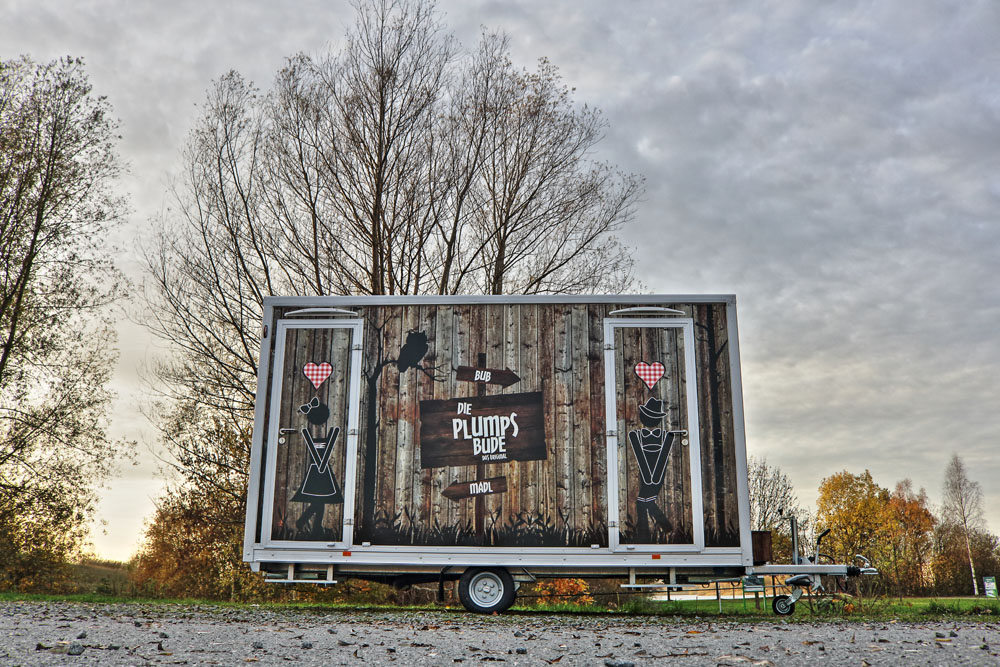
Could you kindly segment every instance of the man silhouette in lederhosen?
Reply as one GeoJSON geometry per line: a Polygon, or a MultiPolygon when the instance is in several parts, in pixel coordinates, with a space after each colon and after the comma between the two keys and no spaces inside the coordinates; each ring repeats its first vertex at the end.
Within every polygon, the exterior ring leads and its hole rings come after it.
{"type": "Polygon", "coordinates": [[[649,542],[651,538],[649,527],[650,516],[666,530],[670,530],[671,524],[660,508],[656,504],[657,498],[663,486],[667,461],[676,433],[665,430],[659,426],[666,415],[661,400],[651,397],[639,408],[640,418],[643,428],[630,431],[627,436],[638,465],[640,480],[639,491],[636,500],[637,520],[635,542],[649,542]]]}

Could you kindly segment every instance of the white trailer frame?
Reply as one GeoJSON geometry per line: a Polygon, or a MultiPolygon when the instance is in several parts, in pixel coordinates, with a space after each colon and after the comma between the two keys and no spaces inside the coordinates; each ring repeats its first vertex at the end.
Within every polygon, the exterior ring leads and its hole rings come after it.
{"type": "MultiPolygon", "coordinates": [[[[305,570],[327,574],[319,580],[332,581],[336,572],[436,572],[442,569],[493,566],[570,575],[648,573],[675,572],[682,568],[712,571],[727,568],[753,568],[748,491],[746,445],[736,306],[734,295],[589,295],[585,296],[395,296],[265,297],[250,469],[243,557],[254,570],[287,568],[286,582],[300,579],[297,573],[305,570]],[[696,525],[694,545],[619,548],[616,530],[612,527],[608,547],[536,547],[514,548],[391,546],[353,543],[353,504],[356,497],[358,436],[357,422],[348,426],[343,541],[330,543],[274,541],[257,537],[268,534],[261,506],[270,500],[270,480],[261,494],[261,480],[269,468],[262,451],[272,363],[281,364],[276,338],[291,326],[354,327],[352,358],[351,399],[355,416],[360,389],[358,377],[362,351],[360,343],[363,323],[350,308],[405,305],[530,304],[637,304],[633,307],[614,312],[621,316],[605,322],[605,336],[613,335],[614,326],[683,326],[693,339],[693,324],[691,318],[671,317],[667,304],[726,304],[735,448],[739,533],[739,547],[705,547],[704,540],[699,447],[696,428],[692,428],[692,485],[697,484],[691,511],[696,525]],[[275,308],[298,308],[287,314],[272,331],[275,308]],[[293,318],[304,314],[318,319],[298,320],[293,318]]],[[[609,475],[608,494],[609,528],[617,519],[617,476],[609,475]]],[[[698,419],[695,392],[688,392],[688,419],[698,419]]],[[[617,455],[616,433],[608,433],[607,447],[617,455]]],[[[694,354],[687,354],[688,375],[694,377],[694,354]]],[[[606,384],[607,400],[613,402],[613,381],[606,384]]]]}

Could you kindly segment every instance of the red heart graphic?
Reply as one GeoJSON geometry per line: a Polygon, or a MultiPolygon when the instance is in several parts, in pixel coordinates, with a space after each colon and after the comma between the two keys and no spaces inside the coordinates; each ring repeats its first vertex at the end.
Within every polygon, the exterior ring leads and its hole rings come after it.
{"type": "Polygon", "coordinates": [[[639,362],[635,367],[635,372],[651,391],[655,384],[663,377],[665,370],[664,364],[657,362],[650,364],[644,362],[639,362]]]}
{"type": "Polygon", "coordinates": [[[304,365],[303,372],[317,390],[332,373],[332,367],[330,363],[325,362],[317,364],[310,362],[304,365]]]}

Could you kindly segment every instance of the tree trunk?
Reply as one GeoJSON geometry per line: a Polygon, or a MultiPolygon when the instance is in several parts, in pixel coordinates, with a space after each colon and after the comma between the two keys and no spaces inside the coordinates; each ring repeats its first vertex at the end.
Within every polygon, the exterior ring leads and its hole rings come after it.
{"type": "Polygon", "coordinates": [[[974,595],[978,597],[978,586],[971,547],[971,541],[970,541],[968,528],[966,526],[965,535],[972,579],[974,595]]]}

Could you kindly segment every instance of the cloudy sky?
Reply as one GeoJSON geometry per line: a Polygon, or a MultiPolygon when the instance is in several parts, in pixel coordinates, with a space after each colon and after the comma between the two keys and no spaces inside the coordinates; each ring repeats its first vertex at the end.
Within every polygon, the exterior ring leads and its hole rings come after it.
{"type": "MultiPolygon", "coordinates": [[[[543,55],[557,65],[579,100],[603,109],[610,125],[599,156],[648,178],[647,196],[623,239],[636,249],[638,272],[647,289],[662,293],[734,293],[738,296],[749,453],[767,457],[790,475],[804,504],[813,504],[820,479],[840,470],[868,470],[886,488],[907,476],[939,503],[943,468],[954,451],[961,455],[985,490],[989,527],[1000,531],[1000,462],[995,455],[1000,427],[1000,224],[1000,5],[992,0],[896,0],[820,3],[805,0],[664,2],[454,0],[440,4],[451,30],[471,48],[481,26],[508,31],[517,63],[530,67],[543,55]]],[[[122,184],[134,209],[121,235],[123,268],[136,272],[128,251],[167,202],[169,176],[178,170],[180,150],[211,80],[233,68],[266,90],[285,57],[300,51],[315,54],[338,45],[354,14],[342,0],[287,1],[0,0],[0,59],[28,53],[38,61],[68,54],[85,57],[95,91],[108,96],[122,122],[122,152],[132,170],[122,184]]],[[[162,481],[155,477],[156,458],[143,446],[141,462],[113,481],[100,508],[107,527],[93,538],[101,555],[126,559],[134,550],[162,481]]],[[[143,416],[137,369],[160,353],[139,326],[123,324],[113,432],[155,446],[143,416]]]]}

